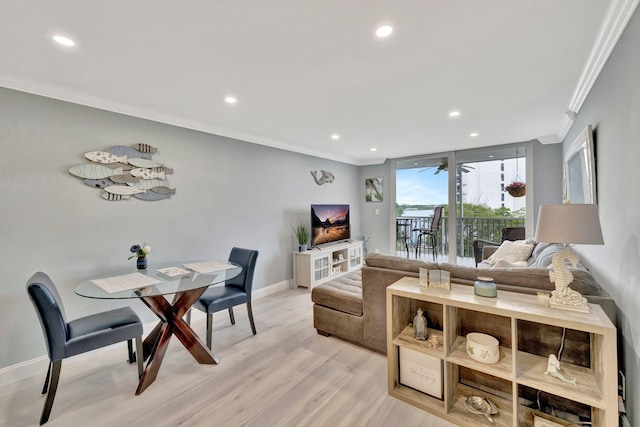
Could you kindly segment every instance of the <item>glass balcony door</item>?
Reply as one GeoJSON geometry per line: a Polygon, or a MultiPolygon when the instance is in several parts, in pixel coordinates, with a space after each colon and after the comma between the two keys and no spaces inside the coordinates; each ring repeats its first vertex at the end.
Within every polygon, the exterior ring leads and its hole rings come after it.
{"type": "Polygon", "coordinates": [[[515,182],[526,182],[530,173],[527,159],[531,144],[523,143],[408,158],[395,160],[395,203],[396,211],[394,229],[392,233],[396,256],[474,266],[473,240],[478,239],[500,242],[502,227],[526,227],[530,236],[531,226],[526,220],[528,208],[533,201],[529,192],[522,196],[515,196],[509,193],[509,185],[515,182]],[[432,227],[435,210],[439,206],[443,207],[441,220],[432,227]]]}
{"type": "Polygon", "coordinates": [[[445,223],[446,219],[444,214],[449,204],[449,169],[448,165],[449,155],[440,155],[426,156],[396,161],[396,204],[395,235],[396,255],[409,258],[417,258],[429,261],[448,261],[448,249],[445,223]]]}

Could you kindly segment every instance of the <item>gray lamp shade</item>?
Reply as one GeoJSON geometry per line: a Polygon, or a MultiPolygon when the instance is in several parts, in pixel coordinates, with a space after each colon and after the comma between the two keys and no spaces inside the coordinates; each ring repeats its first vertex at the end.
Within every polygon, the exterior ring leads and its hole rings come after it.
{"type": "Polygon", "coordinates": [[[600,245],[604,244],[598,213],[597,205],[593,204],[570,204],[545,205],[540,206],[538,215],[535,239],[540,242],[544,242],[568,244],[589,244],[600,245]]]}

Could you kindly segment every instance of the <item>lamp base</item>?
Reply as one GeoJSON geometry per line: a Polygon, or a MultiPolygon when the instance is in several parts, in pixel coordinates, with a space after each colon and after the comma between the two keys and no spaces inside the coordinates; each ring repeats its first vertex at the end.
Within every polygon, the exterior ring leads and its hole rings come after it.
{"type": "Polygon", "coordinates": [[[570,261],[575,268],[579,261],[578,255],[565,245],[562,251],[560,251],[553,256],[552,261],[553,271],[549,271],[549,276],[552,283],[555,283],[555,290],[551,292],[550,305],[552,307],[574,311],[585,312],[589,312],[589,308],[587,304],[587,300],[578,292],[569,288],[569,284],[573,281],[573,275],[566,265],[565,260],[570,261]]]}
{"type": "Polygon", "coordinates": [[[580,293],[569,288],[565,288],[562,296],[558,290],[552,292],[550,300],[550,306],[556,308],[587,313],[590,312],[587,301],[580,293]]]}

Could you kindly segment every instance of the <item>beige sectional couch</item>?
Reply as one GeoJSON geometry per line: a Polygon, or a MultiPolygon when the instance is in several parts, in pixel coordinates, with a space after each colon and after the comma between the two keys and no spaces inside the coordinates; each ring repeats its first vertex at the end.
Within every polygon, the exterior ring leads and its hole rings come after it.
{"type": "MultiPolygon", "coordinates": [[[[333,335],[379,352],[386,354],[386,287],[403,277],[419,277],[419,268],[442,269],[451,272],[451,282],[472,286],[478,276],[492,276],[499,290],[503,290],[533,294],[541,290],[553,291],[555,286],[549,281],[549,270],[545,268],[486,269],[460,266],[444,263],[429,263],[380,254],[369,254],[366,259],[366,264],[360,272],[351,273],[312,289],[314,317],[314,326],[321,335],[333,335]]],[[[590,303],[599,304],[615,323],[615,303],[586,269],[576,269],[571,287],[585,296],[590,303]]],[[[532,345],[536,345],[539,331],[531,330],[532,345]]],[[[577,335],[576,341],[584,339],[577,335]]]]}

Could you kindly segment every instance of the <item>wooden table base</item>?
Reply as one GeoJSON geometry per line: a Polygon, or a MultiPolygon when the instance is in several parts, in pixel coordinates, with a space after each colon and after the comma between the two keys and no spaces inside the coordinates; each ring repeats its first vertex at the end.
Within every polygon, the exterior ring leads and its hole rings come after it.
{"type": "Polygon", "coordinates": [[[139,395],[154,382],[170,340],[171,335],[175,335],[183,345],[200,364],[219,364],[218,360],[183,319],[185,314],[204,292],[208,287],[203,287],[175,294],[172,304],[163,296],[140,296],[141,300],[159,317],[160,321],[153,330],[145,339],[143,343],[143,354],[144,360],[148,360],[147,365],[141,377],[135,394],[139,395]]]}

